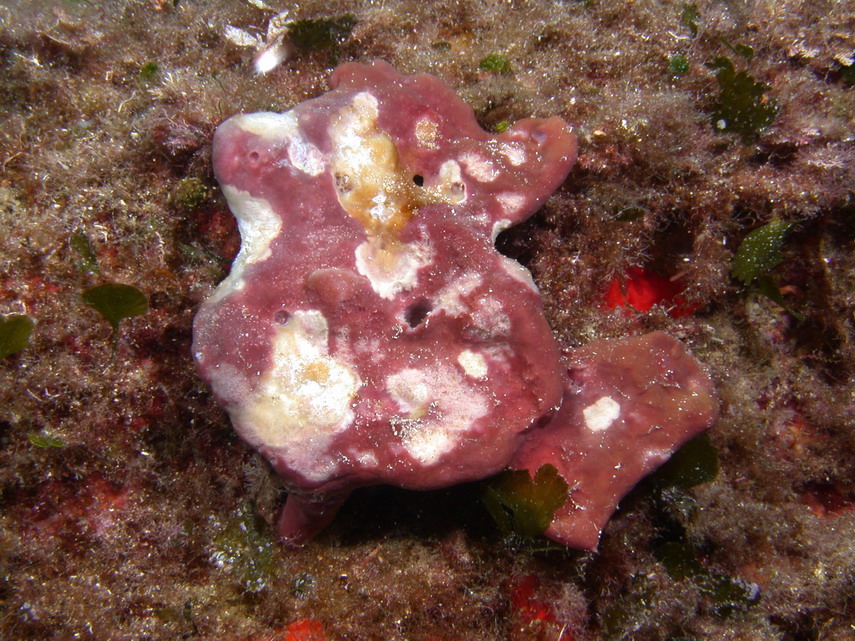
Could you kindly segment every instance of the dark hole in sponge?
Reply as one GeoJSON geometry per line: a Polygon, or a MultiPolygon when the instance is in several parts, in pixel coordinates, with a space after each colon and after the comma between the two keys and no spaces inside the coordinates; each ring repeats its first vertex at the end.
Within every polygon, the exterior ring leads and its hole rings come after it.
{"type": "Polygon", "coordinates": [[[421,324],[432,310],[431,302],[425,299],[420,299],[409,306],[406,310],[404,316],[406,321],[411,328],[415,328],[421,324]]]}
{"type": "Polygon", "coordinates": [[[413,176],[413,181],[417,186],[422,187],[424,184],[424,177],[421,175],[417,174],[413,176]]]}

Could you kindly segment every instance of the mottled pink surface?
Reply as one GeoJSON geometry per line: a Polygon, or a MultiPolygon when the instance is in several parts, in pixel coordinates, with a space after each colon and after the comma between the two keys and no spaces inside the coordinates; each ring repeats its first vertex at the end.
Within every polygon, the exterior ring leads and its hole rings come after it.
{"type": "Polygon", "coordinates": [[[495,235],[531,215],[567,175],[575,159],[576,141],[561,119],[525,119],[495,137],[478,127],[472,111],[447,86],[431,75],[402,76],[384,62],[367,65],[347,63],[333,73],[330,91],[285,113],[234,116],[219,127],[214,140],[214,169],[240,227],[243,246],[230,275],[199,310],[194,325],[194,358],[240,435],[269,459],[290,492],[278,528],[283,540],[299,544],[326,526],[352,489],[380,482],[415,489],[438,488],[489,476],[510,465],[535,469],[552,462],[572,486],[571,499],[559,512],[546,534],[569,545],[592,548],[618,500],[642,476],[666,459],[682,442],[710,424],[716,412],[710,381],[678,342],[660,333],[626,341],[600,342],[572,353],[565,365],[543,315],[540,296],[526,269],[494,250],[495,235]],[[613,401],[590,408],[606,395],[613,401]]]}
{"type": "Polygon", "coordinates": [[[685,442],[708,428],[717,416],[716,396],[710,379],[679,341],[660,331],[638,337],[596,341],[570,352],[566,359],[568,375],[561,409],[545,428],[532,431],[512,460],[511,467],[529,470],[532,475],[544,464],[553,464],[571,487],[569,500],[555,514],[546,536],[572,547],[595,550],[602,529],[622,498],[639,480],[662,464],[685,442]]]}
{"type": "MultiPolygon", "coordinates": [[[[383,482],[413,489],[437,488],[489,476],[506,467],[524,432],[558,408],[563,388],[558,349],[542,313],[540,297],[524,267],[500,255],[493,247],[493,234],[528,217],[563,180],[575,158],[575,139],[561,119],[525,120],[496,137],[478,127],[472,111],[441,81],[430,75],[401,76],[384,62],[371,65],[346,64],[336,70],[331,81],[333,91],[294,107],[300,137],[319,151],[324,169],[315,175],[294,168],[304,154],[289,147],[289,139],[256,136],[244,115],[230,119],[218,129],[214,143],[214,167],[220,184],[266,202],[282,223],[266,257],[245,267],[240,287],[230,283],[201,308],[194,323],[194,353],[201,373],[229,413],[238,432],[268,458],[291,492],[280,525],[280,534],[290,541],[301,541],[327,523],[347,493],[355,487],[383,482]],[[372,235],[393,246],[422,246],[430,257],[417,269],[415,281],[389,297],[379,294],[356,264],[355,255],[371,234],[368,227],[344,210],[332,166],[336,152],[329,127],[341,122],[356,96],[367,92],[377,100],[376,129],[392,140],[407,187],[394,185],[391,191],[415,188],[414,200],[426,189],[426,204],[417,203],[410,218],[372,235]],[[312,424],[301,435],[262,435],[245,408],[256,403],[262,380],[273,366],[273,340],[279,327],[307,309],[321,313],[329,327],[324,349],[359,379],[358,389],[348,404],[351,415],[315,439],[312,424]],[[444,180],[441,167],[448,161],[459,164],[461,174],[444,180]],[[418,122],[435,124],[420,141],[415,128],[418,122]],[[462,353],[476,355],[469,372],[461,365],[462,353]]],[[[251,216],[238,213],[245,245],[251,216]]]]}

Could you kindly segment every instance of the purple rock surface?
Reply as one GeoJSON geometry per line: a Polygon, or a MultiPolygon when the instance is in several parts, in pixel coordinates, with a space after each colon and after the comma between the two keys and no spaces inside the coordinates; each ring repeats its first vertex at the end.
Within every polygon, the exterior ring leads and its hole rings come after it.
{"type": "Polygon", "coordinates": [[[432,489],[484,478],[508,466],[534,468],[551,461],[572,485],[571,500],[559,511],[547,535],[573,546],[591,547],[618,499],[644,474],[667,458],[685,439],[711,424],[716,408],[709,379],[677,342],[661,334],[620,342],[595,344],[570,355],[569,375],[543,314],[539,293],[525,267],[495,251],[494,240],[503,229],[527,219],[564,180],[576,157],[576,140],[560,118],[522,120],[496,137],[480,129],[470,108],[437,78],[429,75],[402,76],[386,63],[344,64],[333,73],[330,92],[285,112],[233,116],[216,130],[213,151],[215,173],[239,225],[242,244],[229,276],[200,308],[194,323],[194,356],[201,373],[229,414],[237,432],[270,461],[290,492],[278,526],[281,539],[298,545],[326,526],[354,487],[383,483],[414,489],[432,489]],[[598,473],[597,465],[610,466],[606,479],[598,473]]]}

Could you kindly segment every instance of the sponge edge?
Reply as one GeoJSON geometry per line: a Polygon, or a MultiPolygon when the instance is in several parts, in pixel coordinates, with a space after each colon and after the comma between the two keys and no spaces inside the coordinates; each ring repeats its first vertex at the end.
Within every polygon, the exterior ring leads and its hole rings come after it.
{"type": "Polygon", "coordinates": [[[555,466],[570,488],[569,500],[555,514],[544,535],[570,547],[595,550],[603,527],[617,507],[619,501],[645,476],[665,462],[682,444],[710,427],[717,417],[717,398],[710,378],[679,341],[660,331],[638,337],[598,341],[573,351],[567,356],[568,372],[562,408],[543,428],[532,431],[514,457],[510,467],[529,470],[533,477],[539,467],[548,463],[555,466]]]}

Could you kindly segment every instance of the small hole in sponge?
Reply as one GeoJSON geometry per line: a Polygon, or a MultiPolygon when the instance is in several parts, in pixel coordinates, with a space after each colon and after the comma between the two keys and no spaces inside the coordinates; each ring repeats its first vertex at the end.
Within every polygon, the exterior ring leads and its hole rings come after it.
{"type": "Polygon", "coordinates": [[[536,129],[532,131],[531,136],[532,140],[541,148],[547,141],[549,137],[549,133],[541,129],[536,129]]]}
{"type": "Polygon", "coordinates": [[[351,180],[349,175],[341,172],[336,172],[334,175],[334,179],[336,188],[340,193],[345,194],[351,191],[352,187],[351,184],[351,180]]]}
{"type": "Polygon", "coordinates": [[[287,323],[291,316],[291,314],[289,311],[282,309],[275,312],[274,317],[274,321],[278,324],[283,325],[287,323]]]}
{"type": "Polygon", "coordinates": [[[256,162],[259,160],[260,156],[258,152],[254,151],[253,151],[248,154],[249,161],[256,162]]]}
{"type": "Polygon", "coordinates": [[[448,185],[448,194],[453,198],[459,201],[465,199],[466,195],[466,187],[464,183],[460,182],[453,182],[448,185]]]}
{"type": "Polygon", "coordinates": [[[417,186],[422,187],[424,184],[424,177],[421,175],[417,174],[413,176],[413,181],[417,186]]]}
{"type": "Polygon", "coordinates": [[[406,310],[404,314],[404,317],[407,323],[411,328],[415,328],[422,324],[432,310],[432,304],[427,299],[421,299],[411,304],[406,310]]]}

